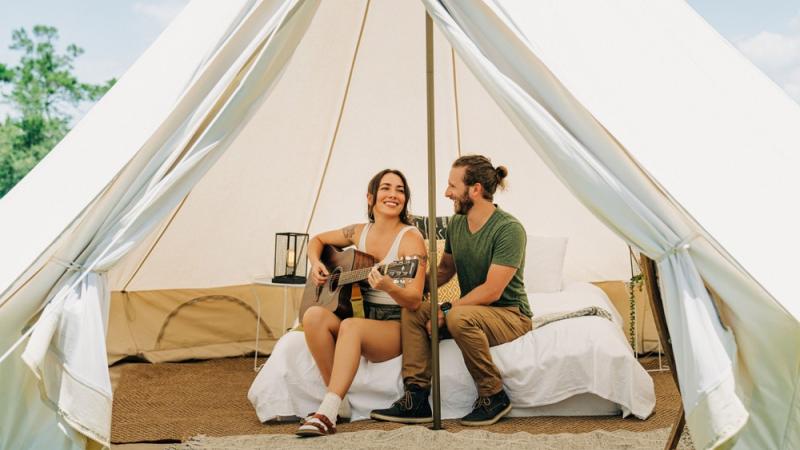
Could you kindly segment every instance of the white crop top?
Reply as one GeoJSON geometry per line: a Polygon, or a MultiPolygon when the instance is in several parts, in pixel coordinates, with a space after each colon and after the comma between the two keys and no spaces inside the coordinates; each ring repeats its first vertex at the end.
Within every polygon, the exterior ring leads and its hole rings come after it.
{"type": "MultiPolygon", "coordinates": [[[[390,305],[397,305],[397,303],[389,294],[384,291],[373,289],[367,286],[362,286],[362,295],[364,300],[371,303],[390,305]]],[[[414,226],[407,226],[399,231],[386,255],[383,260],[378,263],[383,264],[392,262],[398,259],[398,249],[403,236],[409,230],[414,226]]],[[[367,223],[362,231],[357,248],[360,251],[367,253],[366,246],[366,241],[367,235],[371,227],[372,223],[367,223]]]]}

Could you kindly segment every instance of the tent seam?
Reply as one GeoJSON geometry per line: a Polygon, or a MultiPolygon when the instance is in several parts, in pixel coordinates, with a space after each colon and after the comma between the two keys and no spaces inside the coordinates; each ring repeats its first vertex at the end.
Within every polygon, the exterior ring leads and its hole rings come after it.
{"type": "Polygon", "coordinates": [[[186,157],[207,130],[218,116],[221,111],[241,85],[242,81],[247,74],[250,73],[254,63],[265,47],[277,30],[276,30],[264,37],[263,41],[256,46],[251,54],[241,67],[223,92],[219,95],[214,103],[205,114],[205,116],[195,130],[182,146],[183,148],[179,154],[175,157],[171,165],[162,176],[162,179],[172,172],[186,157]]]}
{"type": "Polygon", "coordinates": [[[172,223],[188,199],[191,194],[191,190],[183,199],[171,216],[162,230],[160,231],[158,236],[151,246],[130,277],[124,284],[120,292],[127,292],[127,289],[139,272],[159,243],[161,239],[170,227],[172,223]]]}
{"type": "MultiPolygon", "coordinates": [[[[135,354],[140,354],[140,347],[133,330],[130,324],[136,319],[135,315],[132,319],[130,312],[131,304],[130,294],[126,291],[120,291],[124,297],[123,302],[123,309],[126,316],[125,324],[134,347],[135,354]]],[[[109,349],[107,347],[106,351],[108,356],[109,349]]]]}
{"type": "Polygon", "coordinates": [[[309,232],[319,200],[329,166],[340,128],[344,111],[348,98],[355,66],[364,34],[365,26],[370,6],[372,0],[367,0],[365,7],[357,41],[353,54],[341,105],[339,111],[331,142],[328,150],[328,154],[320,181],[316,191],[316,195],[305,230],[305,234],[309,232]]]}
{"type": "Polygon", "coordinates": [[[453,84],[454,105],[456,129],[457,147],[458,157],[462,157],[461,129],[459,104],[458,97],[458,90],[456,69],[455,51],[451,44],[451,61],[453,84]]]}
{"type": "Polygon", "coordinates": [[[217,300],[233,302],[247,311],[257,320],[257,330],[264,329],[270,339],[276,339],[270,327],[263,320],[259,318],[253,307],[237,297],[229,295],[223,295],[218,294],[214,295],[209,295],[195,298],[181,304],[168,314],[162,323],[154,345],[156,346],[155,350],[159,350],[160,345],[167,327],[172,319],[180,313],[182,309],[189,307],[201,302],[217,300]]]}

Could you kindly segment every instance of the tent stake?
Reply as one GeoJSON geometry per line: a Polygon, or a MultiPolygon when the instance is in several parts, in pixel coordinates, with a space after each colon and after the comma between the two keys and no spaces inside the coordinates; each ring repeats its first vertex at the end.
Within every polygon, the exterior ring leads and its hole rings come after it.
{"type": "Polygon", "coordinates": [[[428,168],[428,230],[427,234],[429,243],[428,258],[430,270],[428,272],[429,279],[431,316],[431,342],[433,413],[433,430],[441,430],[440,384],[439,355],[438,304],[436,233],[436,202],[435,195],[436,191],[435,168],[434,88],[433,69],[433,24],[430,16],[426,11],[426,83],[427,105],[427,146],[428,168]]]}
{"type": "MultiPolygon", "coordinates": [[[[679,383],[671,341],[663,307],[663,303],[657,283],[657,271],[655,262],[642,254],[641,259],[642,272],[644,276],[644,281],[654,317],[654,321],[666,356],[675,385],[679,388],[679,383]]],[[[673,424],[669,439],[665,446],[665,450],[672,450],[676,449],[685,424],[685,413],[681,400],[677,418],[673,424]]]]}

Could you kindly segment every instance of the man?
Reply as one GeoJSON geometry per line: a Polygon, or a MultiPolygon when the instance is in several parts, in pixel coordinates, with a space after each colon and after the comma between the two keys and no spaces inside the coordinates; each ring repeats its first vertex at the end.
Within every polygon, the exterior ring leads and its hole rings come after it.
{"type": "MultiPolygon", "coordinates": [[[[493,167],[489,159],[479,155],[462,156],[454,162],[449,175],[446,196],[453,201],[456,214],[448,225],[444,254],[438,266],[437,279],[440,286],[457,274],[463,298],[452,304],[442,303],[438,316],[439,327],[445,326],[461,350],[466,365],[477,387],[478,397],[471,413],[461,419],[461,425],[480,426],[494,424],[511,410],[511,403],[503,388],[501,376],[491,357],[489,348],[514,340],[532,329],[531,312],[523,282],[526,236],[523,226],[517,219],[493,204],[493,196],[498,186],[503,187],[508,171],[504,166],[493,167]]],[[[389,408],[371,412],[372,419],[408,423],[424,423],[433,421],[428,401],[431,375],[430,346],[430,304],[424,304],[415,311],[402,310],[401,326],[405,395],[389,408]]]]}

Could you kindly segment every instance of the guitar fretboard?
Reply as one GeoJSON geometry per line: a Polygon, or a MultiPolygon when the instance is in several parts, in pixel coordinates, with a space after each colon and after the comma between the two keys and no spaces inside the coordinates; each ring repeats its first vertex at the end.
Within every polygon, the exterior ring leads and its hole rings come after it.
{"type": "MultiPolygon", "coordinates": [[[[352,271],[344,272],[340,275],[339,280],[339,284],[348,284],[358,282],[363,280],[367,278],[373,267],[365,267],[367,268],[357,269],[352,271]]],[[[379,272],[383,272],[386,266],[384,265],[378,267],[379,272]]]]}

